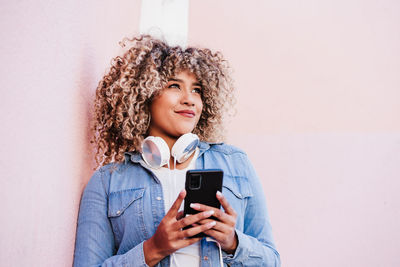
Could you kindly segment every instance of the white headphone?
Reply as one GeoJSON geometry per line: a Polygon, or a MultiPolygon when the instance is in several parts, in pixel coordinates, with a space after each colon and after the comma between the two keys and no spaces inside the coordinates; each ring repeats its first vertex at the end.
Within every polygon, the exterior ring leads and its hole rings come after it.
{"type": "Polygon", "coordinates": [[[186,133],[179,138],[175,143],[170,152],[167,143],[160,137],[149,136],[143,140],[141,147],[142,149],[142,157],[147,164],[151,167],[157,169],[169,163],[170,158],[170,154],[171,154],[178,163],[181,163],[187,160],[192,154],[195,150],[199,143],[199,139],[197,135],[190,133],[186,133]]]}

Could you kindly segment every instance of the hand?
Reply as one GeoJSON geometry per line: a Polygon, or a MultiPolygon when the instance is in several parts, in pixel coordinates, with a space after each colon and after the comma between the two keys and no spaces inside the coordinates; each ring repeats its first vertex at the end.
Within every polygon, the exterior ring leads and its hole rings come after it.
{"type": "Polygon", "coordinates": [[[214,214],[214,210],[207,209],[200,213],[182,218],[183,214],[178,211],[186,195],[186,191],[182,190],[174,203],[160,223],[154,235],[149,239],[144,242],[143,247],[146,262],[149,266],[153,266],[165,257],[179,249],[190,245],[202,239],[200,238],[188,238],[211,228],[215,225],[215,221],[210,221],[185,230],[181,229],[187,226],[195,224],[202,220],[209,217],[214,214]]]}
{"type": "MultiPolygon", "coordinates": [[[[196,204],[191,204],[191,208],[199,211],[212,210],[214,211],[214,216],[220,221],[216,221],[216,225],[212,229],[204,231],[204,233],[212,237],[217,241],[218,241],[224,251],[230,254],[234,254],[238,244],[237,236],[235,230],[236,221],[237,215],[235,211],[228,202],[226,198],[218,190],[217,194],[217,198],[221,204],[225,212],[219,209],[214,208],[206,205],[195,203],[196,204]]],[[[214,220],[207,219],[200,221],[201,225],[207,224],[214,220]]]]}

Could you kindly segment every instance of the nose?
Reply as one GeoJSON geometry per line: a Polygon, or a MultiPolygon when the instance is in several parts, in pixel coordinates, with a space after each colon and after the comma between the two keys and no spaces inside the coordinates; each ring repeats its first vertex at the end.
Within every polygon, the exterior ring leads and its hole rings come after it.
{"type": "Polygon", "coordinates": [[[181,99],[181,104],[182,104],[190,106],[194,106],[195,105],[194,98],[193,94],[188,90],[182,90],[181,99]]]}

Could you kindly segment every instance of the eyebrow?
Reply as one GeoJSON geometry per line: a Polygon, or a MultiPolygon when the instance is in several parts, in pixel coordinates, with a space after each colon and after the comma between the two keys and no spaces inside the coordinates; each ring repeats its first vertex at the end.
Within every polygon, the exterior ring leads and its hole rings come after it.
{"type": "MultiPolygon", "coordinates": [[[[174,81],[184,83],[184,81],[180,79],[174,78],[170,78],[169,81],[174,81]]],[[[198,82],[191,84],[197,86],[201,87],[201,84],[198,82]]]]}

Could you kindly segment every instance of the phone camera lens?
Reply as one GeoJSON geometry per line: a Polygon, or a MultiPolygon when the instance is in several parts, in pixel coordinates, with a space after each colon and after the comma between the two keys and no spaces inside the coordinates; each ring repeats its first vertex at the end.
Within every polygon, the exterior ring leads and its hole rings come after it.
{"type": "Polygon", "coordinates": [[[200,189],[201,185],[201,175],[199,174],[197,175],[195,175],[191,176],[190,183],[190,189],[195,190],[196,190],[200,189]]]}

